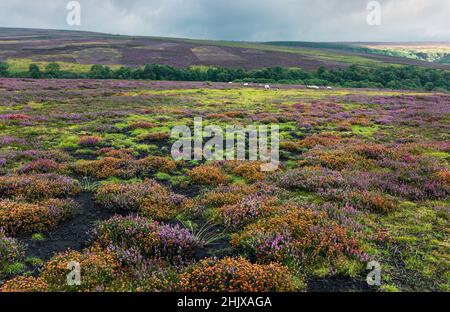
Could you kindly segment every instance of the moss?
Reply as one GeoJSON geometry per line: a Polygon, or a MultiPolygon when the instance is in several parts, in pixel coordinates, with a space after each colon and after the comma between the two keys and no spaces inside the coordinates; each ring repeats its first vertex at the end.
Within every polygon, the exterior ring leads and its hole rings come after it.
{"type": "Polygon", "coordinates": [[[58,143],[58,148],[65,149],[75,149],[80,145],[78,145],[80,138],[79,136],[74,135],[71,135],[67,136],[63,136],[59,144],[58,143]]]}
{"type": "Polygon", "coordinates": [[[358,135],[359,135],[370,138],[371,137],[378,131],[379,131],[379,127],[375,125],[373,126],[365,126],[355,125],[353,126],[352,127],[352,132],[358,135]]]}

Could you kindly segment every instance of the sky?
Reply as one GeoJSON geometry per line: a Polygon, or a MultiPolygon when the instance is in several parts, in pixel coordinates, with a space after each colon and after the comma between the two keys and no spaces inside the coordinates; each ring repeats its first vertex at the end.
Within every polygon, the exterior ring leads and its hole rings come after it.
{"type": "Polygon", "coordinates": [[[81,25],[67,25],[67,4],[70,0],[0,0],[0,27],[15,27],[83,30],[119,34],[248,41],[384,41],[450,41],[450,0],[380,0],[380,25],[368,25],[366,16],[377,12],[367,9],[368,0],[79,0],[81,8],[81,25]]]}

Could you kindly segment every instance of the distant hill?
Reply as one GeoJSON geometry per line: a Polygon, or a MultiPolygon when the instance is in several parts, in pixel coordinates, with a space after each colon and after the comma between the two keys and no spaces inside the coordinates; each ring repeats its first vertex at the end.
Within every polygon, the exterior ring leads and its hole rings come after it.
{"type": "MultiPolygon", "coordinates": [[[[367,66],[389,64],[412,65],[435,68],[448,69],[448,55],[442,55],[442,62],[435,63],[406,57],[400,53],[389,55],[375,52],[377,44],[329,43],[279,42],[256,43],[252,42],[217,41],[154,37],[124,36],[89,32],[53,30],[0,28],[0,60],[9,62],[11,70],[24,70],[32,62],[40,63],[59,62],[65,67],[85,71],[93,64],[137,67],[147,64],[163,64],[177,67],[204,66],[236,67],[250,69],[278,66],[289,67],[297,67],[309,71],[315,70],[322,66],[329,69],[338,68],[345,68],[353,64],[367,66]]],[[[385,46],[377,50],[387,50],[385,46]]]]}

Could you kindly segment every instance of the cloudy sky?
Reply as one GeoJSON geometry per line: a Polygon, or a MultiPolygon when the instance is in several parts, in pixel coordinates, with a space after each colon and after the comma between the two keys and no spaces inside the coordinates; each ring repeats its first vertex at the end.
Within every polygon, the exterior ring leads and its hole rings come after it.
{"type": "Polygon", "coordinates": [[[381,8],[381,26],[369,26],[367,22],[367,7],[369,0],[79,0],[81,7],[81,26],[69,26],[66,21],[68,11],[65,7],[70,0],[0,0],[0,27],[23,27],[86,30],[118,34],[162,36],[213,39],[262,41],[279,40],[324,41],[450,41],[450,0],[380,0],[381,8]]]}

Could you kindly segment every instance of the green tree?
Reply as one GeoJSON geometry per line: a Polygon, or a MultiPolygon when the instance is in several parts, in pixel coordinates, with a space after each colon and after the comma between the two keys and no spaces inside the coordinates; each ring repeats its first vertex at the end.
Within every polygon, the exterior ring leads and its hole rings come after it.
{"type": "Polygon", "coordinates": [[[4,62],[0,62],[0,77],[7,77],[8,75],[8,70],[9,66],[8,64],[4,62]]]}
{"type": "Polygon", "coordinates": [[[31,77],[32,78],[37,79],[41,77],[41,74],[39,66],[35,64],[30,64],[29,67],[29,73],[31,77]]]}
{"type": "Polygon", "coordinates": [[[48,75],[52,78],[58,78],[60,75],[60,65],[57,63],[53,63],[55,62],[51,63],[50,63],[47,65],[45,70],[48,75]]]}

